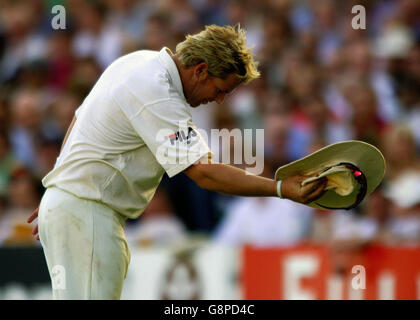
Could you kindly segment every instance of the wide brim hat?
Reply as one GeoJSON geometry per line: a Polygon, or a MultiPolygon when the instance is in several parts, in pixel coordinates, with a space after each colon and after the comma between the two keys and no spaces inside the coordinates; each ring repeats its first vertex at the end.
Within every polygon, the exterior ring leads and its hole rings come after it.
{"type": "MultiPolygon", "coordinates": [[[[385,160],[379,149],[372,145],[358,140],[350,140],[329,145],[309,155],[281,167],[275,172],[275,180],[283,180],[288,177],[296,175],[314,176],[319,177],[326,176],[328,180],[328,185],[327,190],[321,197],[307,205],[314,208],[321,209],[351,209],[362,200],[368,196],[381,182],[385,173],[385,160]]],[[[314,178],[304,180],[307,182],[314,180],[314,178]]]]}

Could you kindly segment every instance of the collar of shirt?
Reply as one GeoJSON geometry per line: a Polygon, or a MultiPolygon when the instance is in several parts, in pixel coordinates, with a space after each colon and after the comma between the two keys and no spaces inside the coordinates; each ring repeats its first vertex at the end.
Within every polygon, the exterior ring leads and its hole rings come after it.
{"type": "Polygon", "coordinates": [[[178,69],[175,63],[171,57],[172,52],[169,48],[165,47],[164,47],[160,50],[159,55],[159,60],[160,62],[168,71],[172,80],[173,84],[175,88],[179,93],[181,97],[185,100],[185,97],[183,92],[183,88],[181,80],[178,69]]]}

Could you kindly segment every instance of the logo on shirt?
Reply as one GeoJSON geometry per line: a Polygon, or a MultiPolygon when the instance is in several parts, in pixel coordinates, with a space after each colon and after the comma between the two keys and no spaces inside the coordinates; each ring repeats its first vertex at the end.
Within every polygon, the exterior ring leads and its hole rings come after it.
{"type": "Polygon", "coordinates": [[[188,133],[185,132],[185,130],[181,130],[171,135],[169,135],[169,139],[171,143],[171,145],[175,145],[175,141],[185,142],[188,144],[192,143],[191,142],[191,137],[193,137],[197,136],[197,132],[191,127],[188,127],[188,133]]]}

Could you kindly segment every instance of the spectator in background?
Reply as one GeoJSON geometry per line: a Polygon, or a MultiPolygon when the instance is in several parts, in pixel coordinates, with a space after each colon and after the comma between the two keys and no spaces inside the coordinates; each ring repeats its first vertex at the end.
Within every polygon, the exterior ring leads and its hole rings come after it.
{"type": "Polygon", "coordinates": [[[320,1],[313,1],[309,2],[312,10],[313,20],[312,26],[318,38],[317,53],[318,60],[322,64],[331,59],[331,57],[341,45],[343,40],[338,28],[340,21],[339,11],[341,3],[331,0],[322,0],[320,1]]]}
{"type": "Polygon", "coordinates": [[[265,127],[265,148],[264,153],[272,168],[277,168],[290,162],[291,157],[288,152],[289,148],[288,144],[290,139],[289,137],[290,133],[290,117],[286,110],[281,110],[277,108],[267,112],[265,116],[264,129],[265,127]]]}
{"type": "Polygon", "coordinates": [[[48,70],[48,66],[45,60],[33,60],[23,64],[22,65],[16,76],[16,81],[24,88],[30,90],[39,91],[41,95],[44,99],[48,96],[48,92],[45,88],[48,80],[47,76],[48,70]]]}
{"type": "Polygon", "coordinates": [[[5,36],[6,45],[2,60],[0,63],[0,83],[6,81],[10,80],[14,77],[21,66],[25,63],[42,58],[46,56],[47,40],[44,35],[38,32],[38,27],[42,16],[39,9],[40,5],[39,1],[27,1],[5,0],[1,3],[0,14],[0,19],[2,22],[2,31],[5,36]]]}
{"type": "Polygon", "coordinates": [[[107,6],[107,10],[106,25],[109,25],[112,29],[119,30],[122,42],[122,49],[125,54],[136,50],[138,42],[143,38],[146,27],[146,23],[149,16],[157,9],[158,3],[157,1],[145,0],[138,1],[134,0],[105,0],[104,2],[107,6]]]}
{"type": "Polygon", "coordinates": [[[61,148],[61,140],[49,140],[43,139],[40,143],[38,147],[36,161],[36,165],[37,163],[36,169],[32,170],[35,177],[40,180],[49,172],[53,169],[61,148]]]}
{"type": "Polygon", "coordinates": [[[18,161],[15,157],[11,150],[7,131],[0,130],[0,135],[0,204],[0,212],[5,209],[6,201],[7,197],[12,174],[20,165],[18,161]]]}
{"type": "Polygon", "coordinates": [[[72,52],[72,40],[73,34],[69,31],[62,31],[64,32],[53,33],[50,39],[48,50],[48,55],[46,61],[48,65],[48,76],[47,80],[50,87],[54,90],[58,91],[63,90],[68,86],[72,72],[76,64],[75,58],[72,52]]]}
{"type": "Polygon", "coordinates": [[[7,93],[7,89],[8,88],[4,87],[0,91],[0,131],[3,131],[8,132],[10,128],[10,113],[9,98],[10,98],[7,93]]]}
{"type": "Polygon", "coordinates": [[[381,144],[387,164],[386,177],[388,181],[392,181],[407,171],[420,171],[420,158],[417,150],[414,136],[411,130],[407,126],[399,124],[389,128],[384,136],[381,144]]]}
{"type": "Polygon", "coordinates": [[[152,50],[160,50],[164,45],[170,48],[174,48],[176,44],[176,39],[172,39],[173,31],[171,27],[172,20],[172,16],[169,12],[161,10],[154,13],[149,16],[146,22],[144,34],[139,44],[139,48],[143,49],[152,50]],[[166,32],[162,32],[162,30],[166,30],[166,32]]]}
{"type": "MultiPolygon", "coordinates": [[[[395,82],[387,71],[384,63],[380,64],[375,59],[374,52],[371,45],[368,40],[364,38],[350,41],[342,47],[341,52],[343,55],[343,66],[344,72],[342,75],[342,81],[346,81],[346,79],[354,79],[355,83],[362,84],[370,90],[376,105],[376,113],[381,122],[388,123],[396,120],[400,117],[401,107],[396,95],[396,89],[395,82]]],[[[347,99],[352,96],[359,96],[354,94],[355,90],[359,90],[359,88],[354,88],[351,93],[346,92],[344,93],[347,99]]]]}
{"type": "MultiPolygon", "coordinates": [[[[268,102],[272,100],[273,96],[271,92],[267,92],[266,83],[257,78],[255,81],[245,88],[239,88],[233,92],[231,96],[227,97],[226,102],[218,107],[220,109],[229,109],[224,112],[232,114],[236,123],[236,127],[242,129],[255,129],[263,127],[264,110],[268,103],[268,102]]],[[[216,128],[222,128],[221,126],[216,128]]]]}
{"type": "Polygon", "coordinates": [[[81,58],[76,60],[75,66],[71,74],[68,86],[68,90],[70,91],[78,97],[81,102],[87,95],[100,76],[101,68],[99,64],[91,57],[87,57],[85,58],[81,58]]]}
{"type": "Polygon", "coordinates": [[[418,244],[420,240],[420,170],[407,170],[396,178],[391,180],[386,191],[386,196],[391,202],[390,211],[391,215],[389,223],[392,244],[418,244]]]}
{"type": "Polygon", "coordinates": [[[80,7],[74,12],[74,17],[77,28],[73,41],[73,48],[75,56],[80,58],[93,57],[103,70],[117,58],[121,56],[123,47],[123,41],[122,36],[118,29],[106,23],[107,8],[102,1],[94,0],[88,1],[84,1],[79,4],[80,7]]]}
{"type": "Polygon", "coordinates": [[[379,117],[377,99],[373,90],[369,85],[369,83],[365,82],[361,79],[351,79],[344,87],[344,95],[352,108],[351,113],[352,114],[351,119],[352,137],[357,140],[361,140],[376,146],[379,146],[382,134],[383,134],[386,128],[386,123],[379,117]]]}
{"type": "Polygon", "coordinates": [[[171,17],[171,28],[178,39],[182,40],[185,36],[185,34],[198,32],[200,28],[200,25],[198,17],[198,13],[193,6],[189,0],[162,0],[160,5],[159,10],[164,11],[170,13],[171,17]]]}
{"type": "Polygon", "coordinates": [[[36,156],[37,148],[42,137],[41,126],[43,112],[42,108],[43,104],[41,93],[37,91],[20,89],[16,91],[12,98],[10,104],[11,108],[12,126],[10,132],[10,139],[13,151],[19,161],[23,163],[27,167],[31,169],[36,169],[36,156]]]}
{"type": "Polygon", "coordinates": [[[42,189],[38,179],[33,176],[27,169],[23,167],[13,171],[8,192],[8,200],[7,207],[0,221],[0,243],[3,245],[40,245],[33,237],[31,228],[26,222],[28,216],[33,211],[33,207],[37,205],[41,199],[42,189]]]}
{"type": "Polygon", "coordinates": [[[416,140],[417,150],[418,152],[420,149],[420,76],[420,42],[416,42],[418,43],[412,47],[403,63],[404,69],[404,77],[401,81],[399,91],[402,104],[404,107],[405,113],[403,116],[403,120],[411,129],[416,140]]]}
{"type": "Polygon", "coordinates": [[[275,67],[267,70],[268,74],[266,76],[272,79],[275,83],[280,80],[276,74],[276,66],[279,61],[278,60],[279,55],[283,52],[292,41],[292,37],[293,33],[287,16],[288,11],[285,11],[279,8],[274,9],[265,10],[264,17],[261,28],[261,33],[262,42],[257,51],[257,57],[262,65],[270,65],[275,67]]]}
{"type": "Polygon", "coordinates": [[[74,91],[68,90],[60,93],[52,104],[48,110],[48,114],[50,118],[48,122],[49,128],[50,133],[51,131],[50,140],[62,140],[73,118],[75,112],[77,108],[81,105],[82,101],[78,95],[74,91]]]}
{"type": "Polygon", "coordinates": [[[295,112],[293,119],[293,124],[290,130],[290,141],[289,145],[294,159],[298,159],[309,153],[310,146],[314,140],[320,140],[325,141],[325,145],[352,139],[352,133],[350,127],[338,123],[334,118],[332,113],[327,107],[322,97],[315,95],[304,95],[299,101],[299,111],[295,112]]]}
{"type": "Polygon", "coordinates": [[[371,244],[385,244],[391,241],[392,235],[389,226],[391,212],[390,209],[391,203],[384,193],[384,186],[380,185],[374,192],[372,192],[362,209],[362,213],[360,229],[361,232],[364,237],[360,237],[362,241],[367,241],[371,244]]]}

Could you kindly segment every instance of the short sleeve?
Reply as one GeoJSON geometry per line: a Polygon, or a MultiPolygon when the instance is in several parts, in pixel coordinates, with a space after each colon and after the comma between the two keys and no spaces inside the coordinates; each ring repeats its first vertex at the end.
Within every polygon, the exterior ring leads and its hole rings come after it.
{"type": "Polygon", "coordinates": [[[132,104],[134,103],[123,105],[119,103],[120,107],[127,117],[134,129],[154,155],[156,159],[170,177],[172,177],[181,172],[205,156],[211,157],[212,155],[207,142],[193,122],[187,105],[180,100],[171,98],[165,98],[146,105],[132,104]]]}

